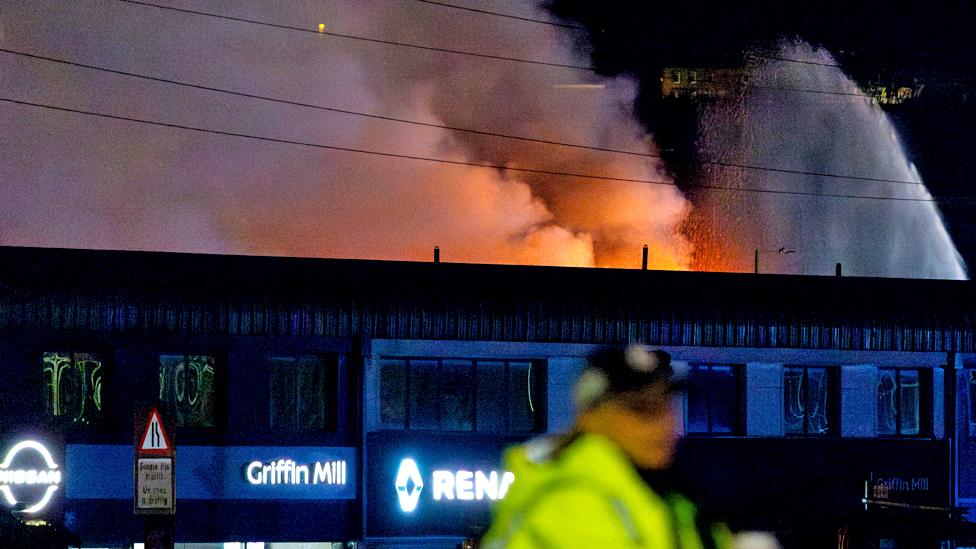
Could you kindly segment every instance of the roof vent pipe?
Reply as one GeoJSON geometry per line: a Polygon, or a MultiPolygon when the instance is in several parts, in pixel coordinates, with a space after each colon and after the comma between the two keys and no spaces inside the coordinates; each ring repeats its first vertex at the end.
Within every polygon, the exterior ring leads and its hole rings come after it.
{"type": "Polygon", "coordinates": [[[643,245],[642,260],[642,270],[647,270],[648,264],[648,247],[645,243],[645,245],[643,245]]]}
{"type": "Polygon", "coordinates": [[[439,246],[435,246],[434,249],[434,263],[440,263],[440,253],[439,246]]]}

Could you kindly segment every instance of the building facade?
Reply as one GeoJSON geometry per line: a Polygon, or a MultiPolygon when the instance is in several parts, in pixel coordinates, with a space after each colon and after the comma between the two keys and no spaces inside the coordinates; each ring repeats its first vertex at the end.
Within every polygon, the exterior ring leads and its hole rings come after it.
{"type": "Polygon", "coordinates": [[[290,547],[286,543],[361,544],[370,547],[453,547],[484,532],[492,505],[515,479],[500,466],[502,448],[539,434],[566,431],[573,417],[570,389],[588,354],[605,345],[639,341],[668,350],[690,372],[678,469],[688,489],[736,528],[775,530],[789,547],[820,546],[844,538],[850,547],[939,547],[940,541],[968,536],[962,515],[976,500],[976,353],[973,324],[976,287],[962,282],[221,256],[158,253],[0,248],[0,353],[7,375],[0,393],[0,454],[22,448],[0,472],[0,492],[16,517],[62,524],[89,547],[129,547],[143,539],[143,517],[134,514],[133,459],[139,409],[157,403],[172,427],[176,448],[175,541],[203,547],[290,547]],[[37,471],[31,484],[3,471],[37,471]]]}

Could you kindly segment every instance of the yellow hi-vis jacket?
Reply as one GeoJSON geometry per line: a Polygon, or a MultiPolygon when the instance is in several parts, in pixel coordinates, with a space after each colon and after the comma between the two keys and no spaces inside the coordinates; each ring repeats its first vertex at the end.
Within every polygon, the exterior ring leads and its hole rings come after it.
{"type": "Polygon", "coordinates": [[[582,434],[554,458],[550,457],[553,444],[540,439],[507,451],[506,468],[515,474],[515,480],[503,500],[497,502],[492,525],[481,545],[482,549],[550,549],[574,548],[655,549],[730,549],[732,536],[723,525],[711,525],[702,533],[696,524],[696,508],[687,498],[670,494],[666,499],[652,491],[620,449],[606,438],[592,434],[582,434]]]}

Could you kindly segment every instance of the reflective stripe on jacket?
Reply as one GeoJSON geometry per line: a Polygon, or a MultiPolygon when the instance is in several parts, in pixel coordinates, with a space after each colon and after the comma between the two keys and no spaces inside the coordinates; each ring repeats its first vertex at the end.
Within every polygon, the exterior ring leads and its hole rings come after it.
{"type": "Polygon", "coordinates": [[[505,466],[515,474],[515,481],[495,509],[493,523],[482,544],[482,549],[536,549],[582,547],[598,547],[656,549],[729,549],[732,538],[723,526],[710,527],[703,540],[696,522],[696,508],[690,501],[678,495],[670,495],[665,499],[652,491],[618,447],[602,436],[583,433],[554,459],[547,457],[543,442],[535,441],[508,451],[505,466]]]}

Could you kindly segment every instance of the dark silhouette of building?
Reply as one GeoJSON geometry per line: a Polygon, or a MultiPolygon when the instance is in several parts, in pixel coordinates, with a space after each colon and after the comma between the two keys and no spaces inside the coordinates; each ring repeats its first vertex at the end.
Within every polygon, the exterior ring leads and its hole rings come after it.
{"type": "MultiPolygon", "coordinates": [[[[636,341],[667,349],[690,374],[678,470],[687,485],[736,528],[775,530],[788,547],[826,546],[846,531],[849,547],[874,547],[889,539],[901,547],[937,547],[940,540],[967,536],[963,508],[976,501],[976,398],[976,286],[968,282],[254,257],[0,247],[0,357],[5,375],[0,395],[0,459],[17,440],[43,440],[64,476],[48,507],[31,515],[62,525],[88,545],[122,546],[142,540],[142,518],[133,515],[134,410],[156,402],[175,427],[177,542],[364,542],[369,546],[454,546],[464,538],[476,538],[487,524],[490,501],[503,496],[509,479],[498,463],[504,445],[569,427],[572,383],[588,354],[601,346],[636,341]]],[[[21,501],[18,516],[40,496],[0,473],[21,501]]]]}

